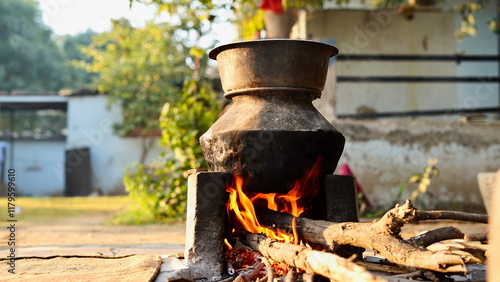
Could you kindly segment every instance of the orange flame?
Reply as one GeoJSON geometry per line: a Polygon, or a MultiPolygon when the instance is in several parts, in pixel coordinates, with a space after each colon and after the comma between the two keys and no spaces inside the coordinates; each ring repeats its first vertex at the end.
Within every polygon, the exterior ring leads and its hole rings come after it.
{"type": "Polygon", "coordinates": [[[243,178],[235,174],[234,181],[234,185],[228,186],[226,190],[229,194],[229,200],[227,204],[227,210],[230,215],[232,210],[235,217],[245,230],[254,233],[261,233],[272,239],[298,244],[299,241],[297,236],[296,227],[294,222],[293,230],[294,236],[291,236],[279,230],[273,230],[259,224],[255,211],[254,204],[257,201],[264,201],[267,208],[276,211],[288,213],[296,217],[303,213],[304,209],[299,200],[305,197],[310,197],[315,196],[319,188],[319,183],[318,179],[320,168],[321,158],[318,157],[313,167],[306,172],[303,178],[295,181],[293,187],[287,194],[269,193],[256,193],[250,198],[243,192],[244,184],[243,178]]]}
{"type": "Polygon", "coordinates": [[[233,247],[228,241],[226,237],[224,240],[225,247],[226,245],[227,250],[232,250],[233,248],[233,247]]]}

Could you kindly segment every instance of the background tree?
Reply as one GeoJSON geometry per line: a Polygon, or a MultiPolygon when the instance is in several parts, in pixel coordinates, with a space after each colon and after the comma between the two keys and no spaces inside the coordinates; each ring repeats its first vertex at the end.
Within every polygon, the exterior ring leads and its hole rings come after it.
{"type": "Polygon", "coordinates": [[[64,87],[73,90],[77,92],[89,87],[91,83],[96,77],[97,74],[93,73],[87,72],[86,65],[91,64],[92,59],[81,51],[92,42],[92,37],[99,34],[89,29],[87,31],[74,35],[66,35],[57,37],[56,42],[63,55],[64,61],[64,69],[66,70],[66,74],[64,83],[64,87]]]}
{"type": "MultiPolygon", "coordinates": [[[[219,111],[217,95],[205,74],[208,59],[204,50],[198,44],[206,29],[193,15],[192,20],[173,19],[168,23],[148,22],[143,28],[135,28],[125,19],[115,20],[111,31],[92,37],[92,43],[82,51],[93,59],[86,68],[97,75],[93,85],[102,93],[106,93],[110,105],[118,104],[122,110],[122,121],[115,125],[116,132],[123,136],[139,136],[142,141],[142,153],[140,161],[128,169],[124,177],[124,184],[133,203],[128,211],[115,220],[120,223],[142,223],[170,219],[183,218],[186,210],[186,170],[207,167],[197,141],[199,136],[204,133],[215,120],[219,111]],[[149,145],[156,141],[150,135],[161,135],[161,143],[165,149],[152,163],[144,164],[149,145]]],[[[177,13],[190,13],[177,9],[177,13]]]]}
{"type": "MultiPolygon", "coordinates": [[[[25,93],[34,94],[45,92],[57,92],[63,89],[74,89],[85,88],[90,80],[90,76],[85,70],[74,65],[73,60],[90,62],[88,58],[79,51],[79,46],[89,44],[90,38],[94,33],[90,31],[73,36],[65,36],[54,39],[52,31],[41,22],[41,11],[34,0],[0,0],[0,92],[12,93],[16,91],[25,93]]],[[[11,128],[10,113],[0,108],[0,131],[5,132],[12,131],[25,134],[27,138],[43,135],[49,137],[55,135],[61,135],[66,126],[66,112],[59,110],[22,111],[16,111],[14,128],[11,128]]]]}
{"type": "Polygon", "coordinates": [[[149,22],[142,28],[133,28],[127,19],[113,20],[113,26],[111,31],[94,36],[91,44],[83,50],[85,54],[92,58],[92,62],[88,65],[88,70],[99,75],[92,85],[101,93],[107,93],[109,105],[119,104],[122,110],[122,121],[114,126],[116,133],[122,136],[139,136],[143,142],[142,151],[140,162],[144,163],[150,143],[146,140],[148,136],[159,135],[159,119],[162,106],[166,102],[176,101],[184,80],[192,71],[188,66],[186,60],[189,55],[189,49],[178,35],[175,29],[170,24],[149,22]]]}
{"type": "Polygon", "coordinates": [[[149,164],[137,164],[126,172],[124,179],[124,183],[130,197],[134,204],[124,213],[115,218],[116,223],[134,224],[173,220],[183,220],[186,212],[187,188],[187,171],[191,169],[208,169],[198,142],[201,135],[206,132],[217,118],[220,111],[218,96],[209,82],[205,80],[196,80],[192,78],[185,82],[177,102],[165,104],[160,118],[161,142],[165,149],[156,160],[149,164]]]}
{"type": "MultiPolygon", "coordinates": [[[[254,39],[261,30],[270,28],[272,22],[280,21],[283,23],[278,25],[278,29],[287,29],[268,32],[268,38],[278,33],[278,37],[288,37],[291,30],[290,17],[295,18],[291,20],[296,21],[296,10],[307,10],[322,9],[327,5],[334,4],[338,6],[349,3],[351,0],[261,0],[257,1],[251,0],[198,0],[194,1],[182,0],[129,0],[131,7],[134,2],[154,4],[162,11],[167,11],[170,15],[174,15],[188,22],[192,21],[193,15],[198,15],[202,24],[204,19],[217,20],[222,10],[231,11],[233,15],[233,21],[239,28],[239,37],[246,40],[254,39]],[[180,10],[190,13],[175,13],[180,10]]],[[[463,39],[469,36],[474,36],[476,32],[475,12],[482,9],[484,2],[489,0],[463,0],[459,1],[449,1],[455,11],[457,11],[461,19],[460,24],[455,33],[458,39],[463,39]]],[[[399,11],[410,15],[416,5],[440,5],[446,1],[432,0],[367,0],[363,1],[368,7],[372,7],[399,11]]]]}
{"type": "Polygon", "coordinates": [[[63,57],[52,38],[52,34],[51,30],[44,26],[41,21],[41,14],[37,7],[36,1],[30,0],[22,0],[16,1],[4,0],[0,0],[0,90],[9,92],[15,90],[23,90],[32,92],[53,91],[57,91],[63,87],[66,77],[63,66],[63,57]]]}

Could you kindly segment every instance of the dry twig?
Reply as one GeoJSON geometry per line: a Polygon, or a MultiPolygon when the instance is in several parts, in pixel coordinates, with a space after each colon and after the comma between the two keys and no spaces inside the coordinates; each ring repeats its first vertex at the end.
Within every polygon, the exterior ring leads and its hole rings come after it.
{"type": "Polygon", "coordinates": [[[285,276],[285,282],[296,282],[296,270],[295,272],[294,268],[290,268],[286,275],[285,276]]]}
{"type": "Polygon", "coordinates": [[[482,243],[487,243],[488,241],[487,234],[485,233],[476,233],[474,234],[466,234],[464,239],[466,242],[473,241],[479,241],[482,243]]]}
{"type": "Polygon", "coordinates": [[[250,282],[252,278],[258,274],[263,267],[265,265],[260,262],[261,261],[256,261],[254,264],[248,267],[242,271],[240,272],[238,277],[240,277],[246,282],[250,282]]]}
{"type": "Polygon", "coordinates": [[[274,278],[274,271],[271,264],[267,258],[265,257],[260,258],[266,267],[267,271],[267,281],[269,282],[273,282],[274,278]]]}
{"type": "Polygon", "coordinates": [[[386,280],[376,277],[363,268],[348,260],[331,253],[316,251],[306,247],[285,243],[281,243],[275,240],[270,239],[263,235],[249,233],[245,233],[244,237],[246,245],[259,252],[264,256],[278,262],[282,262],[294,267],[304,270],[307,273],[316,273],[325,277],[338,281],[386,281],[386,280]]]}
{"type": "Polygon", "coordinates": [[[464,235],[461,231],[454,227],[450,226],[448,227],[444,227],[429,231],[419,235],[411,238],[405,241],[415,246],[426,247],[437,242],[453,239],[463,239],[464,235]]]}
{"type": "MultiPolygon", "coordinates": [[[[297,218],[297,223],[299,236],[308,242],[327,246],[333,250],[338,245],[349,245],[369,249],[380,254],[395,263],[404,266],[409,269],[419,268],[442,272],[453,273],[457,272],[461,273],[465,272],[465,263],[461,256],[442,251],[431,251],[406,243],[400,236],[400,232],[405,223],[414,222],[427,219],[442,219],[450,215],[441,211],[437,213],[416,211],[409,200],[404,204],[390,210],[378,221],[371,223],[360,223],[354,222],[338,223],[302,218],[297,218]]],[[[258,214],[259,223],[271,228],[276,227],[289,233],[293,216],[268,210],[264,212],[260,210],[258,214]]],[[[456,214],[452,215],[457,218],[456,214]]]]}
{"type": "Polygon", "coordinates": [[[462,212],[452,211],[427,211],[417,210],[415,215],[416,221],[431,220],[450,220],[463,221],[481,223],[488,223],[488,216],[485,214],[479,214],[462,212]]]}

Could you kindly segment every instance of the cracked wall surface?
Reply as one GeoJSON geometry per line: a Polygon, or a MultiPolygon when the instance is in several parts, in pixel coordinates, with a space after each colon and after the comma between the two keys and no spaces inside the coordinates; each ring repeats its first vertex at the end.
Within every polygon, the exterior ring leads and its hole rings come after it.
{"type": "MultiPolygon", "coordinates": [[[[440,161],[436,165],[441,172],[437,178],[433,178],[427,194],[419,196],[417,203],[419,208],[432,208],[455,209],[477,212],[485,212],[477,181],[477,172],[494,171],[500,168],[500,122],[478,123],[418,121],[372,120],[366,121],[338,120],[333,122],[334,126],[346,136],[346,143],[344,152],[339,163],[347,163],[351,168],[357,179],[372,201],[379,207],[387,208],[405,199],[398,199],[397,194],[400,183],[414,173],[421,173],[426,166],[428,158],[436,158],[440,161]]],[[[409,191],[402,196],[407,198],[414,187],[409,185],[409,191]]]]}

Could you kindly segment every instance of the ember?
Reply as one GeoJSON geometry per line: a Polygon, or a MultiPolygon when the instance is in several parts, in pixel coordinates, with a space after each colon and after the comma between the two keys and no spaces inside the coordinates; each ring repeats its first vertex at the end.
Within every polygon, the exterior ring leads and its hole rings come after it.
{"type": "Polygon", "coordinates": [[[246,268],[252,265],[256,262],[256,260],[261,258],[262,256],[259,255],[255,252],[249,250],[245,248],[240,248],[236,249],[232,249],[228,251],[227,250],[226,256],[228,264],[238,274],[241,270],[246,268]]]}
{"type": "Polygon", "coordinates": [[[232,269],[233,273],[229,273],[232,275],[246,276],[247,279],[261,279],[267,276],[271,273],[279,277],[283,277],[290,271],[290,267],[284,264],[276,262],[271,260],[267,261],[267,259],[258,253],[244,247],[227,250],[225,255],[227,260],[228,269],[232,269]],[[255,272],[250,275],[253,277],[248,277],[251,271],[255,272]]]}
{"type": "Polygon", "coordinates": [[[261,225],[258,221],[255,211],[255,206],[264,207],[271,210],[287,213],[297,217],[301,215],[305,209],[305,200],[309,199],[317,194],[320,184],[318,180],[320,169],[321,157],[318,157],[313,167],[306,171],[303,177],[295,181],[292,188],[287,194],[271,193],[249,193],[251,197],[245,194],[244,181],[242,177],[238,176],[234,176],[234,181],[226,190],[230,195],[227,205],[227,211],[233,221],[235,217],[239,224],[248,232],[265,234],[269,238],[278,240],[284,242],[298,244],[299,240],[296,234],[292,236],[278,229],[273,230],[261,225]]]}

